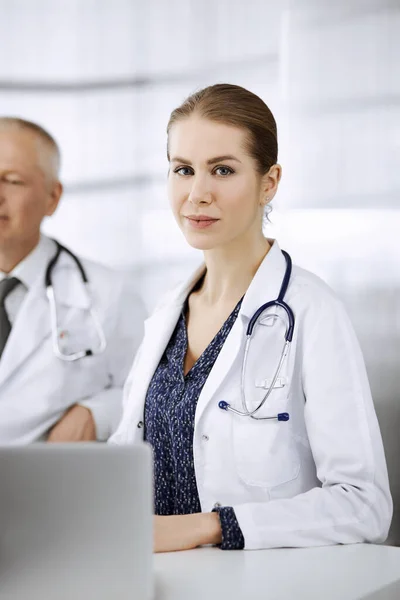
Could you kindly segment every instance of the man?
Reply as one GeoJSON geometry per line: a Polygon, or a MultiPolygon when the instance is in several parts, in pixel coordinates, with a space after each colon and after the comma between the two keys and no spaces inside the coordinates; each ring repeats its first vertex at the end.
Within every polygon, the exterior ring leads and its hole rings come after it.
{"type": "Polygon", "coordinates": [[[87,276],[92,294],[88,294],[77,264],[67,252],[62,250],[52,271],[57,321],[51,323],[49,299],[46,295],[45,276],[49,264],[57,252],[56,242],[40,234],[43,217],[52,215],[58,206],[63,188],[58,178],[60,155],[56,142],[45,130],[33,123],[16,118],[0,118],[0,444],[33,442],[46,439],[52,442],[66,442],[108,439],[118,424],[121,412],[122,388],[143,333],[144,314],[141,302],[130,289],[124,276],[107,268],[88,261],[81,261],[87,276]],[[91,300],[100,322],[98,330],[89,309],[91,300]],[[67,356],[82,351],[91,350],[82,358],[72,361],[67,356]],[[103,332],[107,343],[105,350],[99,352],[103,332]]]}

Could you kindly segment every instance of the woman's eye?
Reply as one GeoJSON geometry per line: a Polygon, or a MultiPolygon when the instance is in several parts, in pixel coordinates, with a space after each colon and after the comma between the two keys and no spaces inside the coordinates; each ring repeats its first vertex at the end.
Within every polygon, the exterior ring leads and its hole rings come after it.
{"type": "Polygon", "coordinates": [[[225,177],[233,173],[234,172],[231,168],[224,166],[220,166],[215,169],[214,172],[218,175],[225,177]]]}
{"type": "Polygon", "coordinates": [[[176,169],[173,172],[179,175],[184,176],[192,175],[193,173],[192,169],[191,169],[188,167],[180,167],[176,169]]]}

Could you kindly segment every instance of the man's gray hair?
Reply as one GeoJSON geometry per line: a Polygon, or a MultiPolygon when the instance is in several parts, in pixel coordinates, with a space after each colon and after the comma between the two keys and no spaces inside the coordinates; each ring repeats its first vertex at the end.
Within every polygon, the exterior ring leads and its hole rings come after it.
{"type": "Polygon", "coordinates": [[[5,116],[3,117],[0,116],[0,128],[12,128],[30,131],[32,133],[37,136],[38,140],[50,150],[51,174],[55,179],[58,179],[60,170],[61,156],[59,146],[51,134],[39,125],[31,121],[16,117],[5,116]]]}

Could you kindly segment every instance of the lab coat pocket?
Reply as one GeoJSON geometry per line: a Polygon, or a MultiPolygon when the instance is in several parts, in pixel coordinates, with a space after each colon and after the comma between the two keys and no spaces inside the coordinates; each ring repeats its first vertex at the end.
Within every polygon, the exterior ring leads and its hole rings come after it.
{"type": "Polygon", "coordinates": [[[89,350],[96,351],[100,344],[99,334],[95,326],[93,319],[88,311],[74,308],[70,308],[66,313],[64,319],[60,319],[60,323],[58,329],[58,343],[62,352],[69,354],[89,350]]]}
{"type": "MultiPolygon", "coordinates": [[[[71,374],[68,378],[70,388],[75,390],[74,393],[78,399],[92,396],[113,384],[110,378],[107,356],[107,351],[98,354],[94,353],[71,362],[64,362],[64,368],[71,374]]],[[[67,355],[88,350],[96,351],[99,346],[100,341],[96,331],[92,322],[88,319],[86,314],[74,314],[68,323],[64,322],[59,329],[59,347],[62,352],[67,355]]]]}
{"type": "MultiPolygon", "coordinates": [[[[300,461],[296,449],[291,421],[280,421],[276,419],[266,420],[256,420],[246,416],[233,415],[234,420],[233,429],[234,451],[238,474],[241,480],[248,485],[272,488],[297,478],[300,470],[300,461]]],[[[263,407],[255,416],[274,416],[279,413],[290,412],[286,395],[274,389],[263,407]]],[[[255,405],[248,401],[248,409],[253,410],[259,405],[258,397],[255,405]]]]}

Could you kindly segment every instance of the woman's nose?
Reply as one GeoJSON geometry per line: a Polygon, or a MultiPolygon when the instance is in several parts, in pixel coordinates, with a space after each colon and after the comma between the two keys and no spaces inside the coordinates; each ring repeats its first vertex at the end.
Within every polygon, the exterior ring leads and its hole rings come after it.
{"type": "Polygon", "coordinates": [[[191,203],[195,205],[204,204],[210,204],[212,201],[212,194],[210,190],[207,185],[207,182],[203,179],[194,180],[190,191],[188,199],[191,203]]]}

